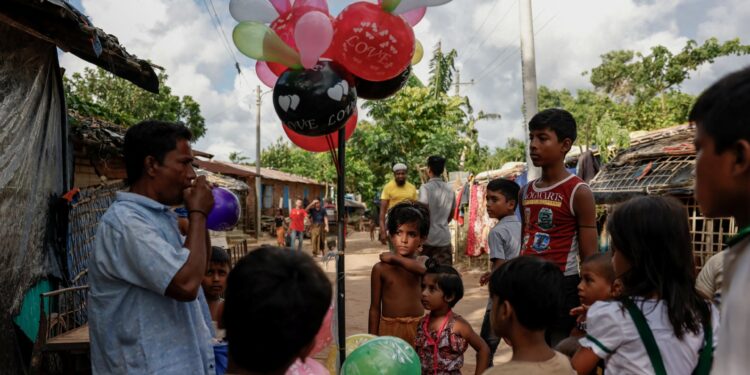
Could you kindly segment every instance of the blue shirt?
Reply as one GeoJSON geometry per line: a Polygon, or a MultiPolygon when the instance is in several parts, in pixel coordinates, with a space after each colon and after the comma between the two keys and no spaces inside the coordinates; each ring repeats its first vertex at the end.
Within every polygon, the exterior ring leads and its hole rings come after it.
{"type": "Polygon", "coordinates": [[[190,251],[185,248],[177,226],[176,215],[166,206],[139,194],[118,192],[116,200],[102,217],[96,233],[93,252],[89,261],[89,321],[92,369],[94,374],[215,374],[215,366],[209,310],[202,290],[195,301],[181,302],[164,295],[167,287],[175,275],[187,260],[190,251]]]}
{"type": "Polygon", "coordinates": [[[323,224],[325,220],[327,213],[325,209],[323,208],[318,209],[314,208],[310,208],[308,211],[312,221],[312,223],[317,224],[323,224]]]}
{"type": "Polygon", "coordinates": [[[488,243],[490,259],[498,259],[507,261],[518,256],[520,252],[521,244],[522,228],[521,223],[515,215],[511,214],[500,219],[498,223],[490,230],[488,237],[488,243]]]}

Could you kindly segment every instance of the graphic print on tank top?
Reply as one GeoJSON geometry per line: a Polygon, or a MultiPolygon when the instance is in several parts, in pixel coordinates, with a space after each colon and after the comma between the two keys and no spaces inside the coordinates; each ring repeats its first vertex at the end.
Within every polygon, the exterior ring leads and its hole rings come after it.
{"type": "Polygon", "coordinates": [[[522,191],[522,203],[524,210],[524,233],[521,254],[539,256],[554,263],[567,275],[573,275],[578,274],[578,239],[577,222],[573,206],[573,198],[577,189],[586,183],[575,175],[571,175],[551,187],[537,188],[535,180],[527,184],[522,191]]]}

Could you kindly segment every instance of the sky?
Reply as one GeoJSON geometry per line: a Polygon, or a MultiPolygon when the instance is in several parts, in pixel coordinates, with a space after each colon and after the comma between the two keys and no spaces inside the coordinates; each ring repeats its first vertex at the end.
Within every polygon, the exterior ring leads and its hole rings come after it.
{"type": "MultiPolygon", "coordinates": [[[[165,68],[169,78],[167,82],[177,96],[190,95],[200,104],[207,128],[207,134],[197,141],[194,148],[214,154],[216,159],[227,160],[230,152],[240,152],[254,161],[256,150],[256,128],[255,87],[260,84],[264,91],[271,91],[261,84],[254,72],[255,61],[244,56],[234,47],[231,37],[236,22],[229,14],[228,0],[72,0],[72,4],[91,18],[94,25],[115,36],[129,52],[165,68]],[[209,14],[212,5],[220,19],[220,26],[209,14]],[[241,64],[242,75],[236,74],[235,60],[241,64]]],[[[662,45],[677,53],[690,38],[701,43],[709,37],[715,37],[722,41],[739,37],[745,44],[750,42],[750,2],[743,0],[662,0],[658,1],[630,0],[532,0],[535,42],[537,83],[551,88],[575,90],[591,88],[588,78],[582,74],[601,63],[600,56],[610,51],[625,49],[648,53],[651,46],[662,45]]],[[[425,82],[428,77],[428,63],[434,46],[440,42],[444,51],[457,49],[461,82],[475,82],[460,86],[460,94],[468,96],[475,110],[500,114],[502,119],[479,121],[477,127],[480,144],[493,148],[504,146],[509,137],[523,138],[522,94],[518,0],[454,0],[441,6],[429,8],[425,17],[413,30],[425,48],[425,58],[413,70],[425,82]]],[[[721,58],[700,67],[682,87],[683,91],[698,94],[714,81],[726,74],[750,64],[750,56],[721,58]]],[[[261,148],[270,145],[284,134],[268,94],[263,96],[261,112],[261,148]]],[[[61,65],[71,74],[93,66],[71,54],[61,52],[61,65]]],[[[353,0],[329,0],[330,13],[335,16],[353,0]]]]}

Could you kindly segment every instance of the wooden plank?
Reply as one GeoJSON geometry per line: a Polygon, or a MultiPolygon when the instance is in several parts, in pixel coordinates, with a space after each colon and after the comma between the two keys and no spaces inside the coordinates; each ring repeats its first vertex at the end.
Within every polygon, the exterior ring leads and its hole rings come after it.
{"type": "Polygon", "coordinates": [[[49,351],[81,350],[88,350],[90,341],[88,324],[71,330],[62,334],[49,339],[46,344],[44,350],[49,351]]]}

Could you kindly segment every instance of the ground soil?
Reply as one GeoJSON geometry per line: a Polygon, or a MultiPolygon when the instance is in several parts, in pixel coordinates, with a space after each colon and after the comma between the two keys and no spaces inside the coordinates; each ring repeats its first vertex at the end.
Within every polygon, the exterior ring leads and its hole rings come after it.
{"type": "MultiPolygon", "coordinates": [[[[373,265],[379,261],[378,257],[381,252],[388,251],[387,246],[381,244],[377,241],[371,241],[367,232],[352,232],[347,239],[346,244],[345,267],[345,277],[346,311],[345,318],[346,332],[347,336],[360,333],[367,333],[368,313],[370,301],[370,273],[373,265]]],[[[479,286],[480,270],[461,267],[457,267],[462,276],[465,290],[464,297],[453,310],[462,316],[471,324],[475,331],[479,333],[486,306],[488,293],[487,288],[479,286]]],[[[476,360],[474,351],[470,346],[465,355],[465,364],[462,370],[463,374],[474,374],[476,360]]],[[[496,364],[508,361],[511,355],[511,349],[502,342],[495,356],[494,360],[496,364]]],[[[321,266],[335,284],[335,259],[326,263],[318,257],[321,266]]],[[[308,239],[303,246],[303,251],[310,253],[312,248],[308,239]]],[[[324,352],[315,357],[319,360],[323,360],[328,354],[324,352]]],[[[275,242],[271,239],[262,242],[275,242]]]]}

